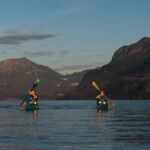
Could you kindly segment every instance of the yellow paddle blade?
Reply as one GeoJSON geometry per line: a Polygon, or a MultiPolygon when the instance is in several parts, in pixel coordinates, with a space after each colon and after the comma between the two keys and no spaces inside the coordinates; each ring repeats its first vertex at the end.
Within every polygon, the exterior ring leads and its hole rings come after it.
{"type": "Polygon", "coordinates": [[[100,90],[100,89],[98,85],[97,85],[95,81],[92,82],[93,87],[95,87],[99,92],[100,90]]]}

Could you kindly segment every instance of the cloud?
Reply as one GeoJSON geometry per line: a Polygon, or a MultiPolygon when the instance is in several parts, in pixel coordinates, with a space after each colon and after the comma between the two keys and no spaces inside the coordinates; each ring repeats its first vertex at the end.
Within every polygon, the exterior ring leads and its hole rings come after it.
{"type": "Polygon", "coordinates": [[[86,70],[91,69],[96,67],[98,65],[93,64],[91,65],[81,65],[67,66],[63,66],[60,68],[54,69],[59,72],[60,70],[60,72],[63,71],[61,72],[66,71],[71,71],[82,70],[86,70]]]}
{"type": "Polygon", "coordinates": [[[18,45],[24,42],[35,40],[43,40],[48,38],[52,38],[58,35],[59,34],[36,34],[32,33],[34,34],[16,34],[8,35],[0,36],[0,44],[3,45],[18,45]]]}
{"type": "Polygon", "coordinates": [[[34,57],[35,56],[52,56],[56,54],[52,51],[45,51],[33,52],[29,52],[25,51],[24,54],[28,56],[34,57]]]}
{"type": "Polygon", "coordinates": [[[66,66],[62,66],[58,68],[55,68],[54,70],[62,74],[70,74],[76,72],[84,71],[85,70],[96,69],[97,68],[98,69],[99,68],[105,64],[104,62],[93,62],[92,64],[82,65],[74,65],[66,66]]]}
{"type": "Polygon", "coordinates": [[[69,51],[68,50],[58,51],[54,51],[50,50],[48,51],[44,51],[32,52],[24,51],[24,54],[28,56],[34,57],[35,56],[52,56],[57,55],[63,57],[69,53],[69,51]]]}

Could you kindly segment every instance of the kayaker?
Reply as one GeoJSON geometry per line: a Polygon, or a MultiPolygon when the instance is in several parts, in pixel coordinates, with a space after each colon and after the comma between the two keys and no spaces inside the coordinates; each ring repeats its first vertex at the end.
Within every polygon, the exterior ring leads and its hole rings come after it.
{"type": "Polygon", "coordinates": [[[116,106],[111,102],[113,101],[109,101],[111,100],[105,95],[104,91],[101,90],[99,94],[99,95],[96,96],[97,104],[98,106],[99,102],[99,101],[103,100],[104,101],[110,105],[112,106],[116,106]]]}
{"type": "MultiPolygon", "coordinates": [[[[34,104],[37,105],[38,105],[38,97],[36,93],[36,90],[34,89],[30,89],[32,90],[28,91],[29,98],[32,100],[33,99],[34,100],[34,104]]],[[[32,104],[32,101],[31,102],[32,104]]]]}
{"type": "Polygon", "coordinates": [[[38,97],[36,93],[35,89],[32,89],[28,91],[27,95],[24,100],[23,100],[19,106],[23,107],[24,106],[28,103],[32,103],[36,105],[38,105],[38,97]]]}
{"type": "Polygon", "coordinates": [[[100,90],[99,93],[100,91],[99,95],[96,96],[97,104],[97,110],[101,110],[102,112],[102,110],[107,111],[108,109],[108,100],[105,95],[104,92],[105,91],[100,90]]]}

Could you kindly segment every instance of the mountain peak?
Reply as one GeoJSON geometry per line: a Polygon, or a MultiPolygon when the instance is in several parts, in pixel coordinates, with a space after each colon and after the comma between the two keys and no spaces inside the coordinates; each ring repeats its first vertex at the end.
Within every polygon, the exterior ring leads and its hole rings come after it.
{"type": "Polygon", "coordinates": [[[19,58],[9,59],[5,61],[12,61],[19,62],[17,61],[22,62],[32,62],[32,61],[25,57],[21,57],[23,58],[19,58]]]}
{"type": "Polygon", "coordinates": [[[12,70],[19,67],[19,65],[21,69],[24,65],[24,67],[27,66],[35,66],[36,64],[28,59],[24,57],[23,58],[9,59],[5,60],[0,62],[0,67],[1,69],[4,68],[4,70],[12,70]]]}
{"type": "Polygon", "coordinates": [[[143,37],[142,39],[135,43],[130,45],[127,45],[123,46],[116,51],[113,56],[112,61],[115,61],[120,60],[126,58],[130,56],[140,55],[143,54],[141,55],[146,54],[146,56],[148,52],[149,54],[150,48],[150,38],[148,37],[143,37]]]}
{"type": "Polygon", "coordinates": [[[32,62],[30,60],[25,57],[21,58],[19,58],[7,59],[3,61],[0,62],[5,63],[19,62],[32,62]]]}
{"type": "Polygon", "coordinates": [[[141,43],[139,42],[145,42],[143,43],[148,42],[150,41],[150,38],[148,37],[143,37],[142,39],[137,42],[141,43]]]}

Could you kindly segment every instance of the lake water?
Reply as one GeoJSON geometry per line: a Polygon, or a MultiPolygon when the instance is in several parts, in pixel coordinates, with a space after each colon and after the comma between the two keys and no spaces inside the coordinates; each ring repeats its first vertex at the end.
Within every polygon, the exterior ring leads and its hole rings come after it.
{"type": "Polygon", "coordinates": [[[115,109],[107,112],[96,112],[96,101],[40,101],[40,110],[37,112],[28,112],[17,110],[16,106],[19,104],[19,101],[0,101],[0,150],[102,150],[150,150],[150,100],[148,101],[140,100],[142,101],[113,101],[116,105],[115,109]]]}

